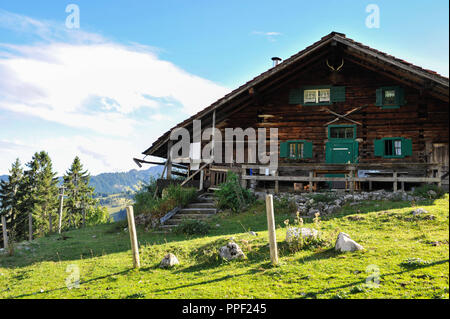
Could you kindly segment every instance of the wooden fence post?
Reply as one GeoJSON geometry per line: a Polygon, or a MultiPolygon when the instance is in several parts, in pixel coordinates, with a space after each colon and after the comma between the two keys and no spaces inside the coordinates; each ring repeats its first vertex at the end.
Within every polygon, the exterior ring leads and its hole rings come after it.
{"type": "Polygon", "coordinates": [[[32,225],[33,221],[32,214],[30,211],[29,216],[29,220],[28,224],[29,228],[29,241],[31,242],[33,238],[33,223],[32,225]]]}
{"type": "Polygon", "coordinates": [[[59,234],[61,234],[62,223],[63,207],[64,189],[63,185],[60,189],[60,197],[59,214],[58,231],[59,234]]]}
{"type": "Polygon", "coordinates": [[[274,214],[273,203],[273,196],[269,194],[270,195],[266,195],[266,208],[268,227],[269,241],[270,253],[271,261],[272,265],[277,265],[278,263],[278,257],[277,246],[275,228],[274,214]]]}
{"type": "Polygon", "coordinates": [[[4,249],[7,250],[8,248],[8,239],[6,223],[6,219],[4,215],[1,216],[2,229],[3,235],[4,249]]]}
{"type": "Polygon", "coordinates": [[[133,210],[133,206],[127,206],[126,209],[127,210],[128,228],[130,236],[131,245],[133,257],[133,264],[134,268],[140,268],[140,260],[138,246],[136,230],[133,210]]]}

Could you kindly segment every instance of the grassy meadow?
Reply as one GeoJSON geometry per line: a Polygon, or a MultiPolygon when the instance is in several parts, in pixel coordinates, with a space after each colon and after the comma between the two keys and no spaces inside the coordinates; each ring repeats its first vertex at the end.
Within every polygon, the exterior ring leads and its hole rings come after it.
{"type": "MultiPolygon", "coordinates": [[[[208,236],[192,236],[146,232],[139,227],[137,236],[140,244],[141,270],[132,269],[129,235],[124,229],[127,225],[121,222],[66,232],[64,241],[57,234],[36,240],[25,248],[15,250],[14,256],[0,255],[0,298],[218,298],[433,298],[449,298],[449,198],[447,193],[444,198],[414,204],[425,209],[436,218],[412,217],[411,202],[372,201],[344,207],[339,214],[320,219],[320,230],[328,243],[325,247],[291,252],[285,243],[286,230],[285,219],[292,221],[295,217],[275,212],[280,265],[273,267],[270,263],[264,203],[258,202],[240,214],[221,212],[209,221],[213,229],[208,236]],[[240,245],[247,258],[239,261],[224,262],[217,258],[217,249],[227,243],[230,238],[240,245]],[[366,248],[362,251],[347,253],[336,253],[333,247],[339,231],[344,231],[366,248]],[[173,252],[178,258],[181,264],[171,269],[159,269],[159,263],[167,252],[173,252]],[[74,285],[77,272],[79,273],[79,285],[74,285]],[[257,235],[251,235],[248,231],[255,231],[257,235]]],[[[312,227],[312,220],[305,220],[305,227],[312,227]]]]}

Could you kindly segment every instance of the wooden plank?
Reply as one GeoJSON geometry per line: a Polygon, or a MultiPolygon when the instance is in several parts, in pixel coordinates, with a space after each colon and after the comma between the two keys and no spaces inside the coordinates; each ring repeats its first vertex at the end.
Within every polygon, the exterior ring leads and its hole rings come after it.
{"type": "MultiPolygon", "coordinates": [[[[317,182],[334,181],[338,181],[349,182],[351,178],[347,177],[326,177],[292,176],[258,176],[255,175],[251,176],[243,176],[242,179],[246,180],[269,181],[275,181],[304,182],[317,182]]],[[[412,182],[419,183],[426,182],[433,183],[437,183],[441,180],[436,177],[398,177],[397,180],[399,182],[412,182]]],[[[352,181],[359,182],[394,182],[394,177],[354,177],[352,181]]]]}

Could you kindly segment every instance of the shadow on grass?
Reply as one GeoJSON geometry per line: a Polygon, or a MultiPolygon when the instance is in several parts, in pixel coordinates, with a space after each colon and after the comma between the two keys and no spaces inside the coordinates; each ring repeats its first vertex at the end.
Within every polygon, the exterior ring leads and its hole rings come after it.
{"type": "MultiPolygon", "coordinates": [[[[316,292],[310,292],[299,298],[299,299],[312,298],[316,298],[318,295],[327,293],[341,289],[349,288],[358,285],[366,283],[366,279],[364,279],[347,284],[339,286],[334,287],[330,287],[316,292]]],[[[426,268],[446,263],[450,262],[449,261],[449,259],[444,259],[446,260],[441,260],[417,267],[411,267],[406,269],[402,271],[385,274],[380,274],[380,278],[384,279],[390,276],[394,276],[403,274],[414,270],[426,268]]]]}
{"type": "MultiPolygon", "coordinates": [[[[114,276],[119,275],[123,275],[133,270],[133,268],[132,268],[119,272],[101,276],[87,280],[83,281],[80,281],[80,285],[100,280],[108,278],[114,276]]],[[[40,291],[32,293],[24,294],[10,297],[10,299],[22,298],[31,296],[39,294],[44,295],[52,292],[64,290],[69,288],[66,286],[58,288],[57,288],[41,292],[40,291]]]]}

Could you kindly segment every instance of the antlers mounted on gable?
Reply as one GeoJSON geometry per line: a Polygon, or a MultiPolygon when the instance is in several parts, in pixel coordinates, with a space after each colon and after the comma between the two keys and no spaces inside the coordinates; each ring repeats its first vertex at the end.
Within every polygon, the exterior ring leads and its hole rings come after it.
{"type": "Polygon", "coordinates": [[[344,59],[342,57],[342,61],[341,65],[340,65],[336,68],[335,68],[329,64],[328,59],[326,61],[327,66],[333,71],[337,72],[343,67],[344,63],[344,59]]]}

